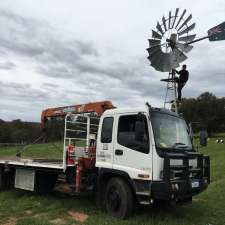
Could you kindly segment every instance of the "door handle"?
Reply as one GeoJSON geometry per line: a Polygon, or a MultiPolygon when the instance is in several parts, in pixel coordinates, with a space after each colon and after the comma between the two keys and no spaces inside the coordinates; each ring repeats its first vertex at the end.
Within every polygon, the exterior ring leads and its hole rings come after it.
{"type": "Polygon", "coordinates": [[[115,151],[115,155],[123,155],[123,150],[117,149],[115,151]]]}

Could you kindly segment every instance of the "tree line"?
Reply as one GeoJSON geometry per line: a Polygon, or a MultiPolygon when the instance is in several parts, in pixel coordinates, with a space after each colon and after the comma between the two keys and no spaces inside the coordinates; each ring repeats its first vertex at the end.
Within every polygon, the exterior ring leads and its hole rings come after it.
{"type": "Polygon", "coordinates": [[[34,141],[38,139],[38,143],[43,142],[58,141],[63,139],[64,122],[56,120],[48,122],[45,130],[43,131],[41,128],[41,124],[36,122],[25,122],[18,119],[11,121],[5,121],[0,119],[0,144],[5,145],[9,145],[13,143],[16,144],[20,144],[25,145],[29,143],[33,143],[34,141]]]}
{"type": "MultiPolygon", "coordinates": [[[[186,98],[182,99],[182,103],[179,107],[179,114],[180,112],[188,123],[191,123],[195,133],[202,129],[206,129],[208,131],[209,135],[213,133],[220,132],[225,132],[225,97],[219,98],[209,92],[205,92],[196,98],[186,98]]],[[[43,134],[40,127],[40,123],[32,122],[24,122],[19,119],[11,121],[5,121],[0,119],[0,143],[11,143],[24,144],[31,143],[39,137],[43,135],[43,138],[39,140],[45,142],[61,140],[63,139],[63,121],[53,120],[55,121],[48,122],[47,129],[43,134]]]]}
{"type": "Polygon", "coordinates": [[[192,98],[182,99],[182,103],[179,109],[179,112],[182,113],[187,123],[192,123],[192,127],[193,127],[195,132],[197,132],[202,129],[206,129],[209,135],[213,134],[211,133],[225,132],[225,97],[219,98],[212,94],[213,93],[205,92],[196,98],[192,98]]]}
{"type": "Polygon", "coordinates": [[[9,121],[0,120],[0,143],[11,143],[24,144],[32,142],[32,141],[40,135],[40,125],[39,123],[31,122],[26,122],[19,120],[21,119],[15,119],[17,120],[9,121]]]}

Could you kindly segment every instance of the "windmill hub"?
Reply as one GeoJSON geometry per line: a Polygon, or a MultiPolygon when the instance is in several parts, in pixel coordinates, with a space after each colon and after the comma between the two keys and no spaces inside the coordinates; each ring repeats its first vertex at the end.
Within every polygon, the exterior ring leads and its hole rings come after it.
{"type": "Polygon", "coordinates": [[[166,53],[170,53],[175,46],[175,45],[177,41],[177,34],[175,30],[169,30],[167,31],[166,31],[162,37],[161,42],[161,48],[162,52],[166,53]]]}
{"type": "Polygon", "coordinates": [[[177,40],[177,34],[175,33],[173,33],[171,34],[169,39],[167,39],[165,40],[169,43],[168,44],[171,48],[173,51],[175,49],[177,40]]]}

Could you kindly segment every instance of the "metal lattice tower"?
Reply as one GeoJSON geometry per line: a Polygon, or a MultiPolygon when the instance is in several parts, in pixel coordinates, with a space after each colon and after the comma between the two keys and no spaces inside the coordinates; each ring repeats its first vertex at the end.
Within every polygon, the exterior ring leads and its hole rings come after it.
{"type": "Polygon", "coordinates": [[[174,72],[170,72],[168,76],[168,79],[162,80],[167,82],[166,87],[166,91],[164,103],[164,108],[176,112],[174,113],[178,113],[177,100],[176,102],[177,96],[177,83],[175,81],[175,74],[174,72]]]}

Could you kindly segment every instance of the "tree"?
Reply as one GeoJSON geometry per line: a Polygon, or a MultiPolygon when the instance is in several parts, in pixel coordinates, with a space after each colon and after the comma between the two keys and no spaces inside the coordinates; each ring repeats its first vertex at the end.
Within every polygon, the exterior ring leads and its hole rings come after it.
{"type": "Polygon", "coordinates": [[[218,98],[214,95],[212,93],[206,92],[205,92],[195,99],[192,98],[188,99],[184,99],[182,104],[180,110],[183,114],[183,115],[187,122],[197,122],[203,125],[207,128],[209,135],[213,132],[219,132],[223,131],[224,133],[225,121],[225,98],[218,98]]]}

